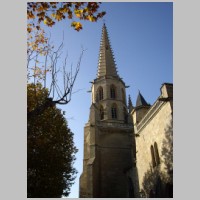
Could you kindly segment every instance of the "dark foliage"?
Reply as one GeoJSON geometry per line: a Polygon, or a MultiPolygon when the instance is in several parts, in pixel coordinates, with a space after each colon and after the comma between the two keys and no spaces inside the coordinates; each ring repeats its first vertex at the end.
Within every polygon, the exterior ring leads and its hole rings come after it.
{"type": "MultiPolygon", "coordinates": [[[[59,110],[54,105],[53,107],[49,107],[41,114],[28,119],[27,124],[27,198],[61,198],[63,195],[68,196],[72,184],[75,178],[76,170],[72,167],[75,159],[75,154],[77,151],[73,141],[73,134],[67,126],[67,122],[59,110]]],[[[47,93],[46,89],[43,89],[41,85],[28,84],[27,90],[28,112],[43,103],[47,97],[47,93]]]]}
{"type": "Polygon", "coordinates": [[[164,166],[165,164],[165,169],[168,175],[166,178],[168,180],[165,180],[171,184],[173,183],[173,120],[171,119],[169,124],[165,130],[166,132],[165,137],[163,141],[162,151],[161,154],[163,158],[164,166]]]}

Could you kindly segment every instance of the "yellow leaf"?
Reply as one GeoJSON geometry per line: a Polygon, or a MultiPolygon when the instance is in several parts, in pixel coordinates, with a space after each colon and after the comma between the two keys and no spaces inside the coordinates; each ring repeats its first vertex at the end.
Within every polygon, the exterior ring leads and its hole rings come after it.
{"type": "Polygon", "coordinates": [[[45,25],[50,26],[50,27],[54,25],[55,23],[51,18],[47,17],[43,20],[43,21],[45,25]]]}
{"type": "Polygon", "coordinates": [[[56,20],[60,21],[62,19],[63,15],[61,13],[57,13],[55,17],[56,20]]]}
{"type": "Polygon", "coordinates": [[[47,25],[48,25],[48,20],[46,19],[44,19],[44,24],[47,25]]]}
{"type": "Polygon", "coordinates": [[[80,31],[81,28],[82,30],[82,24],[79,22],[72,22],[71,24],[72,28],[73,26],[75,30],[80,31]]]}
{"type": "Polygon", "coordinates": [[[51,15],[54,19],[56,15],[57,14],[53,13],[51,15]]]}
{"type": "Polygon", "coordinates": [[[27,30],[29,33],[32,31],[32,28],[28,27],[27,30]]]}
{"type": "Polygon", "coordinates": [[[83,9],[83,11],[84,13],[89,11],[88,7],[87,7],[83,9]]]}
{"type": "Polygon", "coordinates": [[[92,22],[96,21],[96,18],[90,15],[86,17],[88,18],[87,19],[92,22]]]}
{"type": "Polygon", "coordinates": [[[76,17],[80,18],[82,16],[78,13],[74,14],[76,15],[76,17]]]}
{"type": "Polygon", "coordinates": [[[65,7],[64,7],[60,9],[60,12],[64,13],[68,12],[69,8],[65,7]]]}
{"type": "Polygon", "coordinates": [[[40,12],[44,11],[43,5],[42,7],[41,5],[38,9],[39,13],[40,12]]]}
{"type": "Polygon", "coordinates": [[[35,18],[35,17],[32,12],[33,11],[28,11],[27,13],[27,17],[28,19],[32,19],[35,18]]]}

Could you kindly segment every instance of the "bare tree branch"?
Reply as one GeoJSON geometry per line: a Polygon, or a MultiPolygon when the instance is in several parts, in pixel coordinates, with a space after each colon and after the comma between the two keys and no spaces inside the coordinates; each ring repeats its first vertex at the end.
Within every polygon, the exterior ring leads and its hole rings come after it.
{"type": "MultiPolygon", "coordinates": [[[[79,71],[80,69],[81,61],[85,50],[82,47],[82,50],[76,67],[74,73],[73,71],[73,67],[71,64],[70,70],[67,71],[67,63],[68,55],[67,53],[64,59],[64,61],[61,66],[60,61],[62,58],[63,42],[59,45],[57,49],[53,49],[49,42],[49,40],[47,44],[43,49],[41,49],[45,51],[45,55],[43,65],[44,63],[44,71],[39,71],[39,73],[44,73],[41,75],[43,78],[43,85],[45,88],[49,88],[49,91],[47,100],[41,105],[37,107],[37,109],[32,111],[28,113],[28,117],[30,117],[36,114],[42,113],[44,110],[50,106],[53,106],[57,104],[66,104],[70,102],[71,100],[73,88],[79,71]],[[47,74],[48,69],[50,72],[50,74],[47,74]],[[47,82],[48,81],[51,83],[47,84],[47,82]],[[50,70],[48,66],[48,64],[50,66],[50,70]],[[60,74],[61,72],[61,76],[59,76],[60,74]],[[61,70],[62,67],[62,72],[61,70]]],[[[32,58],[35,63],[33,75],[34,80],[34,84],[42,78],[36,73],[37,71],[37,65],[35,64],[39,64],[38,59],[39,53],[37,53],[33,54],[30,50],[30,54],[28,56],[27,61],[27,65],[29,65],[32,58]]],[[[30,73],[29,75],[29,79],[31,77],[30,73]]],[[[41,61],[40,64],[42,63],[41,61]]]]}

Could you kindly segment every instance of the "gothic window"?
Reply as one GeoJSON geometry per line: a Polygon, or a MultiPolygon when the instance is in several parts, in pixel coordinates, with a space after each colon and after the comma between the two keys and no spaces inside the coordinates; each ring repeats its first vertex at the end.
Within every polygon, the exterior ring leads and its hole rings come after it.
{"type": "Polygon", "coordinates": [[[156,165],[159,165],[160,163],[160,159],[158,149],[156,141],[154,144],[154,149],[155,155],[156,165]]]}
{"type": "Polygon", "coordinates": [[[100,86],[97,91],[96,98],[97,103],[98,101],[103,99],[103,88],[100,86]]]}
{"type": "Polygon", "coordinates": [[[110,88],[110,97],[113,99],[117,98],[116,97],[116,89],[114,85],[111,85],[110,88]]]}
{"type": "Polygon", "coordinates": [[[126,101],[125,97],[125,93],[123,89],[121,90],[122,92],[122,100],[125,104],[126,101]]]}
{"type": "Polygon", "coordinates": [[[111,113],[112,119],[117,119],[117,108],[116,104],[113,104],[111,108],[111,113]]]}
{"type": "Polygon", "coordinates": [[[100,119],[103,120],[104,118],[104,110],[102,104],[100,107],[100,119]]]}
{"type": "Polygon", "coordinates": [[[154,168],[156,165],[156,163],[155,158],[153,145],[152,144],[150,150],[151,150],[152,164],[154,168]]]}
{"type": "Polygon", "coordinates": [[[103,88],[101,86],[99,89],[99,100],[102,100],[103,98],[103,88]]]}

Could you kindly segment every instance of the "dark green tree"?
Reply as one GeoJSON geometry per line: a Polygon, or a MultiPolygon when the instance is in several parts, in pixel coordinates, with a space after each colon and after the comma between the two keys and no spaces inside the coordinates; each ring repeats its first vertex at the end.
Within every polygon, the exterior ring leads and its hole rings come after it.
{"type": "MultiPolygon", "coordinates": [[[[64,195],[65,196],[69,196],[70,188],[73,183],[75,176],[77,172],[73,166],[75,159],[75,154],[77,151],[73,141],[73,134],[68,127],[67,122],[59,109],[57,109],[53,104],[46,109],[39,115],[27,119],[27,198],[60,198],[64,195]]],[[[48,93],[47,89],[43,88],[40,83],[36,85],[32,84],[27,84],[27,113],[34,109],[46,101],[48,93]]]]}

